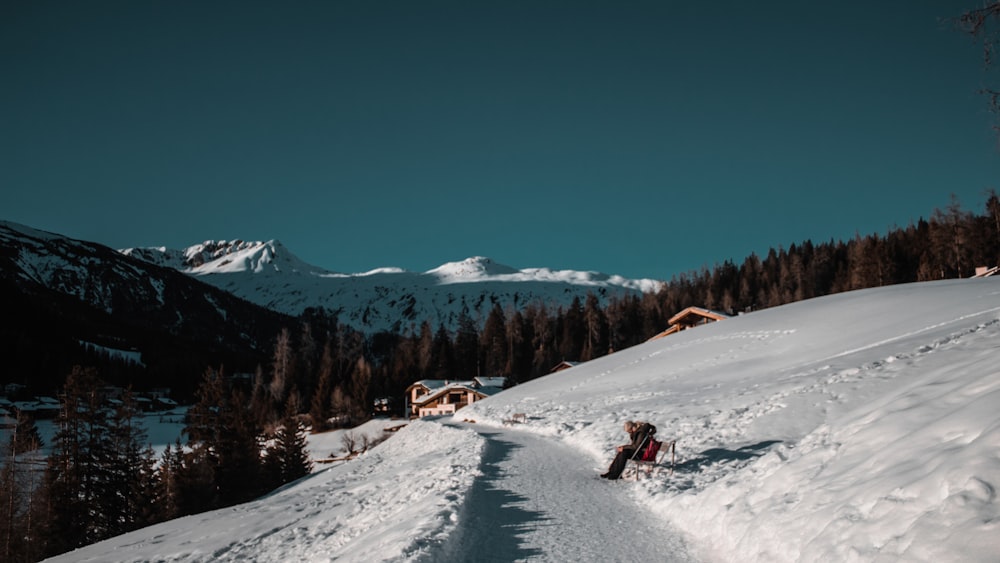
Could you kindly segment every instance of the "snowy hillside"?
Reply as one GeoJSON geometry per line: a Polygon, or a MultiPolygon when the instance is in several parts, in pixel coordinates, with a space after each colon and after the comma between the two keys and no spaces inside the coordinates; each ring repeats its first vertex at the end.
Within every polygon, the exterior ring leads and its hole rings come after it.
{"type": "Polygon", "coordinates": [[[55,558],[59,561],[464,561],[477,560],[590,561],[614,559],[672,561],[996,561],[1000,548],[1000,346],[1000,278],[906,285],[836,295],[746,315],[657,340],[518,386],[460,411],[457,418],[416,421],[367,454],[340,466],[320,466],[313,475],[253,503],[157,525],[55,558]],[[678,439],[677,467],[648,480],[612,482],[597,478],[625,437],[620,428],[625,419],[647,420],[659,426],[659,436],[678,439]],[[503,426],[513,413],[526,413],[527,423],[503,426]]]}
{"type": "Polygon", "coordinates": [[[583,299],[589,291],[601,297],[628,292],[656,292],[662,282],[645,279],[635,280],[593,272],[557,271],[543,268],[517,269],[497,263],[489,258],[477,257],[446,264],[423,273],[415,273],[395,268],[382,268],[359,274],[339,274],[309,265],[296,257],[278,241],[249,242],[237,241],[210,241],[182,250],[159,248],[124,249],[121,253],[159,265],[174,268],[259,305],[285,314],[298,315],[308,307],[322,307],[338,313],[340,321],[364,331],[392,330],[401,331],[429,320],[435,329],[439,323],[454,329],[463,307],[474,320],[484,321],[495,301],[505,308],[540,302],[552,307],[567,306],[575,296],[583,299]]]}

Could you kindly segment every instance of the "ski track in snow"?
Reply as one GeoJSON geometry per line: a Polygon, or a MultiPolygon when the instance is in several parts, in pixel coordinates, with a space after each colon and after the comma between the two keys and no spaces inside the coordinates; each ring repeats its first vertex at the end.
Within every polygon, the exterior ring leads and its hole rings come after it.
{"type": "Polygon", "coordinates": [[[477,431],[486,441],[480,476],[473,485],[459,514],[459,527],[446,541],[427,552],[419,561],[425,563],[476,561],[648,561],[681,562],[692,561],[680,534],[629,496],[632,483],[627,481],[608,481],[598,477],[603,468],[595,468],[589,456],[563,443],[527,432],[479,425],[462,425],[477,431]]]}

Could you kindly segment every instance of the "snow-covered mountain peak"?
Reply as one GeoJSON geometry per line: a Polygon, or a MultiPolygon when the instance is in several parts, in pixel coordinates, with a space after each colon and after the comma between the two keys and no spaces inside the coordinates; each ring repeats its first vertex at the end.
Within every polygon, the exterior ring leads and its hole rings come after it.
{"type": "Polygon", "coordinates": [[[447,263],[423,273],[408,272],[399,268],[377,268],[364,273],[350,274],[331,272],[301,261],[277,240],[263,242],[210,240],[181,250],[158,248],[127,249],[123,253],[162,266],[173,268],[266,308],[294,316],[309,308],[322,308],[337,312],[340,321],[365,331],[399,331],[410,325],[428,321],[453,328],[463,309],[476,318],[484,319],[494,303],[504,307],[516,304],[539,303],[553,307],[568,305],[575,298],[594,291],[602,300],[615,295],[659,291],[663,282],[646,279],[636,280],[589,271],[555,270],[544,268],[519,269],[499,263],[489,257],[475,256],[461,261],[447,263]]]}
{"type": "Polygon", "coordinates": [[[162,247],[153,248],[127,249],[121,252],[129,255],[164,266],[173,268],[191,275],[202,275],[220,273],[253,273],[276,272],[323,275],[332,273],[306,263],[295,256],[278,240],[263,241],[228,240],[211,240],[180,250],[173,250],[162,247]]]}
{"type": "Polygon", "coordinates": [[[519,274],[521,271],[512,267],[501,264],[488,257],[476,256],[457,262],[449,262],[427,272],[429,274],[437,277],[444,281],[478,281],[499,276],[519,274]]]}

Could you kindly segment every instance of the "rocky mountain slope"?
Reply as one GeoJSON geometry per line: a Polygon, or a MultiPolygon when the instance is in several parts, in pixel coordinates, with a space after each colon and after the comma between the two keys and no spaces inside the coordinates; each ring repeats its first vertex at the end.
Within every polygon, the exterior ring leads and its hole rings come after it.
{"type": "MultiPolygon", "coordinates": [[[[3,296],[0,314],[0,342],[10,361],[0,372],[0,382],[24,382],[36,385],[41,380],[63,377],[74,363],[101,363],[87,351],[112,349],[136,352],[147,372],[164,373],[186,388],[209,365],[227,361],[229,369],[249,369],[267,353],[280,326],[291,326],[293,319],[253,304],[180,272],[126,256],[99,244],[69,238],[8,222],[0,222],[0,290],[3,296]]],[[[113,379],[116,370],[107,365],[103,371],[113,379]]],[[[128,379],[126,367],[120,369],[122,379],[128,379]]],[[[126,381],[140,386],[142,381],[126,381]]]]}

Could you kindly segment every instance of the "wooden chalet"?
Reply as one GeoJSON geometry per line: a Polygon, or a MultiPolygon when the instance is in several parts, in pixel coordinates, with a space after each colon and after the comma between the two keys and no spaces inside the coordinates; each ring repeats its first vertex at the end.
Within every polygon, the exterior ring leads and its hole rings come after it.
{"type": "Polygon", "coordinates": [[[654,336],[649,340],[654,340],[660,338],[691,328],[729,318],[729,315],[719,312],[693,306],[687,308],[676,314],[668,321],[670,327],[654,336]]]}
{"type": "Polygon", "coordinates": [[[476,378],[472,380],[453,381],[449,380],[421,380],[410,385],[406,392],[407,410],[411,418],[418,417],[453,414],[458,410],[472,403],[486,398],[502,390],[503,378],[476,378]]]}
{"type": "Polygon", "coordinates": [[[581,362],[569,361],[564,360],[550,369],[550,374],[565,370],[577,366],[581,362]]]}

